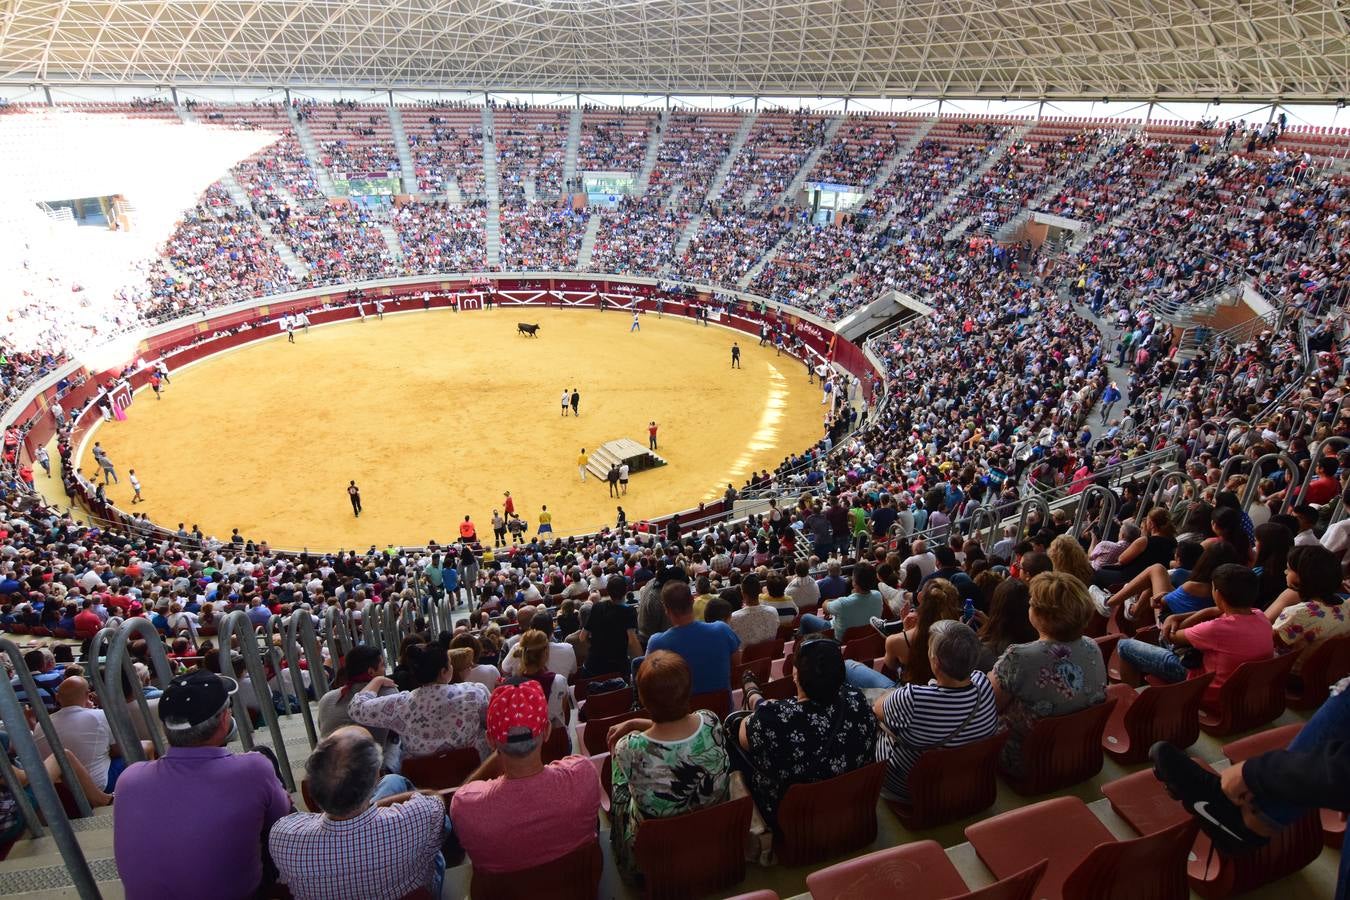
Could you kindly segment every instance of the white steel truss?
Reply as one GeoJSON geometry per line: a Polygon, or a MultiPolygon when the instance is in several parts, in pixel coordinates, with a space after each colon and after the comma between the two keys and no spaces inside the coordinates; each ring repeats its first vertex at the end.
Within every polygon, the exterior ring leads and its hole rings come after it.
{"type": "Polygon", "coordinates": [[[1325,100],[1350,96],[1350,5],[1344,0],[608,0],[115,0],[108,2],[9,0],[0,3],[0,81],[39,83],[231,84],[276,87],[321,86],[776,96],[1102,98],[1325,100]]]}

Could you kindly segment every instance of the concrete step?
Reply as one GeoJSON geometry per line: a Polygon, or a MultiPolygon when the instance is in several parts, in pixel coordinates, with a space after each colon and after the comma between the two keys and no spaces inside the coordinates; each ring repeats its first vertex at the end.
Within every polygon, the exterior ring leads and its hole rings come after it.
{"type": "Polygon", "coordinates": [[[321,163],[319,149],[317,144],[308,126],[297,114],[295,108],[288,105],[287,111],[297,138],[309,161],[314,172],[316,183],[325,197],[333,198],[338,195],[326,167],[321,163]]]}
{"type": "Polygon", "coordinates": [[[812,149],[804,160],[802,165],[777,200],[778,203],[791,205],[796,197],[802,190],[810,174],[814,170],[819,159],[825,148],[831,144],[846,120],[845,117],[837,117],[830,122],[819,144],[812,149]]]}
{"type": "Polygon", "coordinates": [[[391,105],[387,109],[391,124],[391,128],[396,149],[400,160],[404,193],[416,196],[419,192],[419,186],[414,163],[400,111],[397,107],[391,105]]]}
{"type": "Polygon", "coordinates": [[[757,117],[757,112],[751,112],[745,119],[736,134],[710,186],[706,199],[707,203],[715,201],[720,197],[730,172],[737,158],[743,149],[757,117]]]}
{"type": "Polygon", "coordinates": [[[649,133],[647,146],[642,165],[634,191],[634,196],[642,197],[646,194],[650,181],[651,176],[657,162],[664,128],[666,115],[665,111],[660,111],[649,133]]]}
{"type": "Polygon", "coordinates": [[[601,215],[594,213],[589,218],[585,232],[579,249],[576,269],[581,270],[587,270],[591,263],[597,236],[601,223],[601,215]]]}
{"type": "Polygon", "coordinates": [[[377,222],[376,225],[384,237],[390,256],[395,260],[403,260],[403,254],[396,230],[388,222],[377,222]]]}
{"type": "MultiPolygon", "coordinates": [[[[575,106],[570,113],[568,134],[565,153],[563,179],[563,187],[565,192],[570,193],[572,184],[577,176],[577,167],[582,124],[582,111],[579,106],[575,106]]],[[[526,198],[533,202],[533,198],[526,198]]]]}
{"type": "Polygon", "coordinates": [[[897,149],[876,173],[863,192],[859,207],[864,206],[871,201],[877,190],[888,182],[901,162],[910,156],[914,150],[937,122],[936,117],[924,121],[915,132],[902,144],[897,149]]]}
{"type": "Polygon", "coordinates": [[[963,180],[953,187],[933,205],[932,209],[922,218],[922,223],[927,223],[960,197],[1002,158],[1012,144],[1030,131],[1034,124],[1030,122],[1012,127],[1007,135],[987,150],[985,159],[969,173],[963,180]]]}
{"type": "MultiPolygon", "coordinates": [[[[780,237],[778,241],[745,272],[737,281],[737,286],[742,290],[746,290],[765,267],[774,259],[781,249],[789,243],[796,233],[796,229],[790,229],[780,237]]],[[[805,228],[810,226],[804,225],[797,225],[797,228],[805,228]]]]}
{"type": "Polygon", "coordinates": [[[498,158],[494,135],[494,117],[492,107],[484,105],[481,112],[483,136],[484,191],[487,208],[485,219],[485,242],[486,260],[489,267],[495,268],[500,266],[501,255],[500,200],[500,186],[497,162],[498,158]]]}

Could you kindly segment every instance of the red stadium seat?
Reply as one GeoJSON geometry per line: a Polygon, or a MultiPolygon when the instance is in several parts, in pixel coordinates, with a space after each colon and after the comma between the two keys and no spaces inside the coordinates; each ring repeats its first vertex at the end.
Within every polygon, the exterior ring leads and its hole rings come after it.
{"type": "Polygon", "coordinates": [[[1184,749],[1192,745],[1199,736],[1199,709],[1205,690],[1213,679],[1212,673],[1175,684],[1147,687],[1139,691],[1125,684],[1109,685],[1108,694],[1117,703],[1106,725],[1102,741],[1105,752],[1118,762],[1125,764],[1139,762],[1146,758],[1150,747],[1157,741],[1166,741],[1184,749]]]}
{"type": "Polygon", "coordinates": [[[713,691],[694,695],[690,697],[689,706],[691,710],[709,710],[720,719],[724,718],[731,710],[731,700],[730,691],[713,691]]]}
{"type": "Polygon", "coordinates": [[[744,845],[753,812],[753,801],[748,795],[710,807],[673,817],[644,819],[638,825],[634,845],[634,853],[639,869],[645,877],[645,896],[654,900],[678,900],[710,894],[738,884],[745,876],[745,858],[744,845]]]}
{"type": "Polygon", "coordinates": [[[1202,728],[1211,735],[1222,736],[1254,729],[1273,720],[1282,714],[1285,708],[1285,698],[1290,672],[1296,659],[1296,654],[1285,654],[1265,660],[1247,662],[1238,666],[1221,688],[1213,710],[1202,708],[1199,721],[1202,728]]]}
{"type": "Polygon", "coordinates": [[[586,753],[594,755],[608,751],[607,740],[609,728],[616,725],[634,718],[648,718],[650,713],[642,708],[627,711],[614,716],[593,719],[585,723],[582,732],[582,745],[586,753]]]}
{"type": "Polygon", "coordinates": [[[593,718],[605,718],[620,714],[633,706],[634,698],[634,690],[630,687],[626,686],[618,690],[614,690],[599,694],[588,694],[586,699],[578,706],[578,714],[582,722],[593,718]]]}
{"type": "Polygon", "coordinates": [[[1115,700],[1108,696],[1105,702],[1068,715],[1043,717],[1036,721],[1020,747],[1024,772],[1017,776],[1004,770],[1002,774],[1014,791],[1023,795],[1038,795],[1068,787],[1093,777],[1101,770],[1103,763],[1102,734],[1115,705],[1115,700]]]}
{"type": "Polygon", "coordinates": [[[1018,873],[979,890],[971,891],[939,843],[930,840],[909,843],[860,856],[807,875],[807,887],[813,900],[888,900],[978,900],[1030,900],[1048,865],[1048,861],[1043,860],[1018,873]]]}
{"type": "Polygon", "coordinates": [[[742,683],[743,672],[750,671],[757,683],[763,685],[770,679],[773,660],[764,657],[747,662],[743,661],[732,669],[731,680],[732,687],[738,689],[742,683]]]}
{"type": "Polygon", "coordinates": [[[1078,797],[1063,797],[1026,806],[967,827],[964,831],[980,858],[996,877],[1006,877],[1023,869],[1029,862],[1048,857],[1049,865],[1036,894],[1037,898],[1085,900],[1173,900],[1184,900],[1188,895],[1186,880],[1186,852],[1197,827],[1191,822],[1180,823],[1161,835],[1151,835],[1119,842],[1078,797]]]}
{"type": "Polygon", "coordinates": [[[800,865],[819,861],[830,856],[864,847],[875,839],[877,831],[876,807],[887,764],[876,762],[823,781],[807,784],[795,784],[788,788],[779,806],[776,848],[779,859],[784,865],[800,865]]]}
{"type": "Polygon", "coordinates": [[[620,679],[627,680],[626,676],[618,672],[614,672],[593,676],[577,677],[573,685],[574,699],[579,703],[587,699],[589,686],[594,683],[620,679]]]}
{"type": "Polygon", "coordinates": [[[569,731],[565,726],[559,727],[555,726],[551,729],[542,749],[542,759],[545,764],[561,759],[571,754],[572,748],[569,731]]]}
{"type": "Polygon", "coordinates": [[[777,639],[762,642],[742,648],[741,663],[746,663],[761,659],[773,660],[781,656],[785,645],[785,640],[777,639]]]}
{"type": "Polygon", "coordinates": [[[402,763],[402,774],[420,789],[436,790],[457,787],[479,766],[481,761],[477,750],[473,748],[462,748],[427,757],[405,757],[402,763]]]}
{"type": "MultiPolygon", "coordinates": [[[[1235,856],[1229,856],[1212,847],[1209,839],[1203,832],[1197,835],[1191,847],[1188,873],[1191,889],[1204,898],[1222,898],[1246,892],[1284,877],[1304,867],[1321,853],[1323,840],[1320,818],[1316,811],[1311,811],[1277,834],[1265,847],[1235,856]]],[[[1141,834],[1151,835],[1193,820],[1180,803],[1171,798],[1149,768],[1104,785],[1102,791],[1116,813],[1141,834]]]]}
{"type": "Polygon", "coordinates": [[[914,831],[949,823],[977,814],[993,805],[997,795],[997,764],[1000,752],[1008,736],[1006,731],[962,746],[931,749],[921,755],[908,776],[910,802],[885,801],[907,829],[914,831]]]}
{"type": "Polygon", "coordinates": [[[1290,708],[1302,710],[1318,708],[1328,697],[1330,689],[1336,682],[1350,674],[1350,635],[1326,640],[1305,657],[1299,674],[1290,678],[1290,683],[1286,690],[1286,701],[1290,708]]]}
{"type": "Polygon", "coordinates": [[[559,858],[527,868],[501,873],[486,873],[475,867],[472,874],[469,893],[471,900],[537,900],[542,897],[557,898],[561,900],[595,900],[604,867],[604,859],[599,840],[594,840],[559,858]]]}

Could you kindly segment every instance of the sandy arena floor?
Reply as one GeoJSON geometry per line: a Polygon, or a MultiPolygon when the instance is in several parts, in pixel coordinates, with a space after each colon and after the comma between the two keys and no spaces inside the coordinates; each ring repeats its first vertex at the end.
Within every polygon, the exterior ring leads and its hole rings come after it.
{"type": "Polygon", "coordinates": [[[466,512],[490,539],[490,513],[509,489],[533,533],[541,503],[550,506],[556,534],[585,533],[613,523],[620,503],[632,522],[720,497],[729,481],[739,486],[752,470],[774,467],[788,452],[809,446],[822,431],[823,406],[800,361],[756,347],[757,340],[722,328],[697,326],[684,319],[643,315],[641,331],[630,334],[631,315],[583,310],[417,311],[314,329],[289,346],[281,334],[175,372],[159,403],[148,389],[138,394],[126,422],[104,424],[88,440],[81,468],[92,474],[92,440],[102,441],[123,482],[109,487],[111,500],[168,526],[197,523],[208,534],[227,540],[232,528],[283,549],[331,549],[450,540],[466,512]],[[633,476],[628,497],[610,500],[605,482],[578,479],[577,451],[625,436],[646,445],[649,419],[660,424],[658,451],[670,465],[633,476]],[[575,386],[581,391],[580,417],[559,416],[559,394],[575,386]],[[354,518],[344,489],[351,478],[360,485],[365,513],[354,518]],[[146,501],[131,506],[127,470],[136,469],[146,501]],[[541,322],[539,339],[516,336],[517,320],[541,322]],[[729,369],[732,340],[743,347],[743,370],[729,369]]]}

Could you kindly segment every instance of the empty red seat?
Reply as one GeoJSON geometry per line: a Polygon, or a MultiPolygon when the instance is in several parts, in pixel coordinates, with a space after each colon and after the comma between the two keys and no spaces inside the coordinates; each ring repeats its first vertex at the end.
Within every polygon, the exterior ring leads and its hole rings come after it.
{"type": "Polygon", "coordinates": [[[1265,660],[1246,662],[1237,667],[1220,689],[1218,697],[1212,709],[1201,708],[1200,725],[1207,733],[1218,736],[1252,730],[1269,722],[1281,715],[1285,708],[1285,696],[1291,669],[1296,659],[1296,654],[1285,654],[1265,660]]]}
{"type": "Polygon", "coordinates": [[[741,657],[742,663],[763,659],[774,660],[782,654],[785,643],[785,639],[775,639],[754,644],[743,648],[741,657]]]}
{"type": "Polygon", "coordinates": [[[876,762],[828,779],[808,784],[795,784],[788,788],[779,806],[776,848],[779,860],[786,865],[799,865],[818,861],[833,855],[858,849],[872,843],[877,833],[876,806],[885,772],[885,762],[876,762]]]}
{"type": "Polygon", "coordinates": [[[1190,747],[1199,736],[1199,711],[1205,690],[1213,679],[1212,672],[1201,677],[1174,684],[1146,687],[1141,692],[1126,684],[1113,684],[1108,689],[1108,696],[1116,700],[1116,705],[1106,725],[1103,736],[1103,749],[1119,763],[1136,763],[1146,758],[1149,749],[1155,742],[1166,741],[1182,748],[1190,747]]]}
{"type": "Polygon", "coordinates": [[[744,661],[732,669],[731,682],[733,688],[738,688],[742,683],[743,674],[748,671],[759,685],[768,681],[771,676],[773,659],[762,657],[748,662],[744,661]]]}
{"type": "Polygon", "coordinates": [[[869,627],[870,634],[849,640],[844,645],[844,655],[846,659],[852,659],[870,665],[872,660],[885,654],[885,639],[879,632],[869,627]]]}
{"type": "Polygon", "coordinates": [[[607,737],[610,727],[634,718],[649,718],[650,713],[643,708],[627,710],[617,715],[604,718],[594,718],[585,723],[581,730],[581,744],[587,754],[594,755],[608,751],[607,737]]]}
{"type": "Polygon", "coordinates": [[[774,891],[765,889],[737,895],[726,900],[780,900],[779,895],[774,891]]]}
{"type": "Polygon", "coordinates": [[[1326,640],[1305,657],[1299,674],[1291,677],[1291,682],[1286,691],[1286,700],[1289,707],[1296,709],[1315,709],[1328,699],[1330,687],[1350,673],[1350,635],[1326,640]]]}
{"type": "Polygon", "coordinates": [[[1108,633],[1108,634],[1092,638],[1102,653],[1103,663],[1108,665],[1118,643],[1125,635],[1118,633],[1108,633]]]}
{"type": "Polygon", "coordinates": [[[1015,792],[1024,795],[1043,794],[1076,784],[1093,777],[1101,770],[1104,759],[1101,735],[1117,701],[1108,696],[1105,702],[1071,714],[1044,717],[1037,720],[1021,745],[1022,774],[1015,775],[1003,769],[1004,778],[1015,792]]]}
{"type": "Polygon", "coordinates": [[[729,691],[711,691],[690,696],[689,706],[690,710],[708,710],[715,714],[719,719],[724,718],[731,710],[729,691]]]}
{"type": "Polygon", "coordinates": [[[728,888],[743,880],[745,873],[744,847],[753,809],[753,800],[747,796],[674,817],[644,819],[638,824],[634,845],[634,856],[645,879],[645,895],[653,900],[660,900],[698,897],[728,888]]]}
{"type": "Polygon", "coordinates": [[[572,748],[569,731],[566,727],[559,727],[555,726],[551,730],[542,748],[542,761],[546,764],[563,758],[571,754],[572,748]]]}
{"type": "Polygon", "coordinates": [[[481,761],[477,750],[473,748],[461,748],[432,756],[403,758],[401,772],[418,788],[436,790],[457,787],[478,767],[481,761]]]}
{"type": "Polygon", "coordinates": [[[531,867],[503,873],[486,873],[474,867],[469,890],[471,900],[536,900],[540,897],[561,898],[568,900],[595,900],[605,862],[599,841],[595,840],[557,859],[531,867]]]}
{"type": "Polygon", "coordinates": [[[845,900],[901,898],[909,900],[1030,900],[1048,865],[1044,860],[982,889],[971,891],[941,846],[936,841],[926,840],[909,843],[864,855],[806,875],[807,887],[813,900],[845,900]]]}
{"type": "Polygon", "coordinates": [[[932,749],[924,751],[908,775],[910,802],[886,801],[888,805],[908,830],[919,830],[956,821],[978,813],[992,806],[997,796],[997,760],[1007,736],[1004,731],[987,738],[960,746],[932,749]]]}
{"type": "Polygon", "coordinates": [[[1285,749],[1303,727],[1303,722],[1269,729],[1223,745],[1222,750],[1224,757],[1234,764],[1242,762],[1272,750],[1285,749]]]}
{"type": "Polygon", "coordinates": [[[1029,862],[1048,857],[1048,868],[1035,894],[1039,898],[1072,898],[1076,900],[1186,900],[1186,854],[1196,827],[1192,822],[1179,823],[1166,832],[1119,842],[1079,798],[1064,797],[1029,805],[966,827],[965,832],[980,858],[996,877],[1006,877],[1024,869],[1029,862]]]}
{"type": "Polygon", "coordinates": [[[578,706],[578,715],[582,721],[587,721],[592,718],[605,718],[614,716],[633,708],[634,694],[632,687],[626,687],[598,694],[587,694],[587,698],[578,706]]]}
{"type": "MultiPolygon", "coordinates": [[[[1208,835],[1199,832],[1190,848],[1188,874],[1191,889],[1204,898],[1222,898],[1246,892],[1284,877],[1304,867],[1321,853],[1323,842],[1320,818],[1315,810],[1278,833],[1265,847],[1231,857],[1216,849],[1212,852],[1208,835]]],[[[1103,785],[1102,791],[1117,814],[1141,834],[1154,834],[1194,819],[1177,800],[1172,799],[1150,768],[1103,785]]]]}
{"type": "Polygon", "coordinates": [[[766,699],[772,700],[793,698],[797,696],[797,689],[795,681],[792,677],[783,677],[761,684],[762,692],[766,699]]]}

